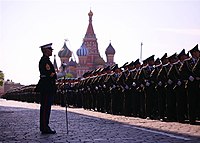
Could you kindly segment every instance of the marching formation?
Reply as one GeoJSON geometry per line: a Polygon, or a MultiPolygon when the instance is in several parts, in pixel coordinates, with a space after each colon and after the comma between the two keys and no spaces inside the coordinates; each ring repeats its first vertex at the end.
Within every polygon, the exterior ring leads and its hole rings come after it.
{"type": "MultiPolygon", "coordinates": [[[[189,121],[190,124],[196,124],[196,120],[200,120],[200,59],[200,52],[197,45],[186,54],[184,48],[180,53],[169,56],[165,53],[161,58],[154,59],[154,55],[144,60],[142,65],[138,59],[129,63],[125,63],[122,67],[118,67],[118,63],[112,66],[108,66],[104,68],[99,68],[95,70],[86,72],[82,78],[70,79],[61,79],[57,80],[57,92],[53,103],[63,106],[67,105],[88,110],[92,110],[117,115],[121,115],[137,117],[149,119],[157,119],[163,121],[171,121],[184,122],[189,121]]],[[[12,90],[16,93],[11,92],[4,95],[4,98],[26,101],[26,98],[30,102],[39,102],[39,94],[34,91],[35,86],[33,85],[23,89],[27,92],[22,92],[19,90],[12,90]]]]}

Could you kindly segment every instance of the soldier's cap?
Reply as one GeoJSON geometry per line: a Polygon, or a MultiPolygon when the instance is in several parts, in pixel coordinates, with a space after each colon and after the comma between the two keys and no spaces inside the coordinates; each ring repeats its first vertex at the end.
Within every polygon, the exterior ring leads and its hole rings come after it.
{"type": "Polygon", "coordinates": [[[127,62],[122,66],[120,67],[123,68],[124,68],[128,66],[127,64],[129,63],[127,62]]]}
{"type": "Polygon", "coordinates": [[[90,71],[85,72],[82,76],[84,77],[84,78],[89,76],[90,75],[90,71]]]}
{"type": "Polygon", "coordinates": [[[167,53],[165,53],[161,58],[160,60],[163,61],[166,59],[167,59],[167,53]]]}
{"type": "Polygon", "coordinates": [[[189,52],[185,55],[188,57],[189,57],[189,53],[191,52],[187,51],[189,52]]]}
{"type": "Polygon", "coordinates": [[[46,44],[39,47],[42,49],[49,49],[53,50],[52,45],[52,43],[48,43],[50,44],[46,44]]]}
{"type": "Polygon", "coordinates": [[[149,57],[145,60],[148,62],[150,61],[154,61],[154,56],[156,55],[153,55],[149,57]]]}
{"type": "Polygon", "coordinates": [[[175,53],[169,57],[167,58],[170,60],[177,59],[178,57],[177,58],[177,53],[175,53]]]}
{"type": "Polygon", "coordinates": [[[184,48],[177,56],[179,58],[184,55],[186,55],[185,50],[184,48]]]}
{"type": "Polygon", "coordinates": [[[158,57],[155,61],[155,64],[160,64],[161,63],[159,58],[158,57]]]}
{"type": "Polygon", "coordinates": [[[111,71],[116,64],[114,64],[110,67],[111,71]]]}
{"type": "Polygon", "coordinates": [[[96,74],[97,73],[96,70],[92,70],[90,74],[96,74]]]}
{"type": "Polygon", "coordinates": [[[198,43],[194,48],[190,50],[190,53],[192,53],[200,50],[198,48],[198,43]]]}
{"type": "Polygon", "coordinates": [[[147,63],[147,59],[146,59],[142,61],[144,65],[145,64],[147,63]]]}
{"type": "Polygon", "coordinates": [[[111,70],[114,71],[117,69],[121,69],[118,67],[118,64],[115,64],[112,68],[111,70]]]}
{"type": "Polygon", "coordinates": [[[126,66],[129,66],[127,67],[134,66],[134,62],[133,61],[126,66]]]}
{"type": "Polygon", "coordinates": [[[107,71],[111,70],[110,66],[108,66],[106,67],[101,71],[107,71]]]}
{"type": "Polygon", "coordinates": [[[103,68],[97,68],[95,71],[96,74],[100,73],[102,69],[103,68]]]}
{"type": "Polygon", "coordinates": [[[134,65],[141,64],[138,58],[134,63],[134,65]]]}

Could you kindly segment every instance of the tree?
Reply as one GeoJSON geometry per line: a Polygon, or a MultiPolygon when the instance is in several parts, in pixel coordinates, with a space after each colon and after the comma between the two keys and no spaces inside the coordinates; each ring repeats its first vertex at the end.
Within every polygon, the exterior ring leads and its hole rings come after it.
{"type": "Polygon", "coordinates": [[[4,81],[4,75],[2,71],[0,71],[0,86],[2,86],[4,81]]]}
{"type": "Polygon", "coordinates": [[[66,78],[73,78],[73,75],[71,73],[67,73],[66,76],[66,78]]]}

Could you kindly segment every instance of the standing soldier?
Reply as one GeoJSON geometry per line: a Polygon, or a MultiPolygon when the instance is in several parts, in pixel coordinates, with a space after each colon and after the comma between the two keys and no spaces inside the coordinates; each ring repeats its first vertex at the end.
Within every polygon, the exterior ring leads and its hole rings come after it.
{"type": "Polygon", "coordinates": [[[191,53],[192,57],[184,61],[184,62],[180,70],[184,80],[187,80],[186,87],[188,88],[186,89],[187,91],[188,104],[189,120],[190,124],[194,124],[196,123],[197,113],[199,109],[198,110],[198,106],[199,102],[198,99],[200,95],[199,94],[199,80],[197,80],[195,75],[192,70],[193,70],[194,66],[199,58],[200,56],[200,52],[198,48],[198,43],[194,48],[190,50],[190,55],[191,53]]]}
{"type": "Polygon", "coordinates": [[[120,99],[121,95],[119,86],[117,83],[118,78],[119,79],[121,73],[121,69],[118,66],[118,64],[115,64],[112,68],[113,74],[111,76],[111,84],[112,82],[111,87],[112,85],[111,90],[111,108],[112,114],[120,114],[120,112],[122,105],[120,102],[122,101],[120,101],[121,97],[120,99]]]}
{"type": "Polygon", "coordinates": [[[182,75],[180,73],[180,67],[182,66],[185,59],[188,58],[186,54],[185,53],[185,49],[183,49],[178,55],[178,57],[179,61],[175,64],[173,66],[174,75],[173,76],[173,80],[175,83],[175,87],[173,88],[175,92],[176,100],[176,105],[177,117],[177,121],[180,122],[184,122],[185,118],[186,120],[187,110],[187,100],[185,86],[184,80],[182,79],[182,75]]]}
{"type": "MultiPolygon", "coordinates": [[[[200,91],[200,58],[198,58],[198,60],[194,67],[193,68],[193,72],[196,78],[198,87],[198,91],[200,91]]],[[[197,101],[198,100],[197,110],[198,108],[199,110],[200,108],[200,96],[199,94],[197,101]]],[[[200,118],[200,111],[198,110],[197,111],[198,116],[197,114],[198,118],[199,120],[200,118]]]]}
{"type": "Polygon", "coordinates": [[[141,67],[138,71],[135,77],[136,81],[137,89],[136,89],[139,96],[140,104],[139,102],[140,106],[139,113],[139,117],[144,118],[146,118],[145,109],[146,104],[145,103],[145,93],[144,88],[145,82],[144,78],[145,80],[146,73],[144,69],[146,68],[147,64],[147,59],[143,60],[143,63],[141,67]]]}
{"type": "Polygon", "coordinates": [[[143,73],[144,83],[145,87],[144,85],[145,97],[145,111],[147,119],[151,118],[155,118],[153,116],[153,103],[155,99],[155,87],[151,80],[151,74],[154,69],[154,55],[153,55],[148,58],[147,59],[148,64],[147,66],[143,68],[143,73]]]}
{"type": "Polygon", "coordinates": [[[49,127],[49,121],[51,109],[51,105],[53,104],[53,98],[56,93],[56,81],[57,75],[56,75],[54,67],[49,58],[49,56],[52,56],[52,52],[53,50],[51,46],[52,46],[52,43],[48,44],[47,44],[40,47],[43,54],[43,55],[41,58],[39,63],[40,79],[37,86],[37,89],[40,93],[40,105],[41,103],[40,110],[40,130],[42,133],[43,134],[54,134],[57,132],[53,130],[49,127]]]}
{"type": "Polygon", "coordinates": [[[132,114],[133,110],[134,102],[133,104],[134,99],[133,98],[134,96],[132,90],[133,77],[131,75],[131,70],[135,69],[134,68],[134,63],[132,60],[132,62],[128,64],[125,68],[126,70],[124,72],[125,79],[124,80],[124,85],[123,85],[125,90],[124,91],[124,113],[126,116],[130,116],[132,114]]]}
{"type": "Polygon", "coordinates": [[[154,118],[158,118],[158,93],[156,89],[156,86],[158,82],[157,77],[158,73],[160,70],[162,66],[162,65],[159,58],[158,57],[155,61],[155,66],[153,71],[151,72],[150,79],[152,86],[152,91],[154,91],[152,96],[154,97],[152,101],[152,107],[153,105],[152,110],[152,114],[154,118]]]}
{"type": "Polygon", "coordinates": [[[131,90],[133,95],[132,94],[133,98],[133,116],[135,117],[139,117],[140,113],[140,94],[138,90],[136,89],[138,89],[140,85],[137,79],[137,77],[139,73],[141,66],[141,64],[138,58],[134,63],[135,68],[134,69],[130,71],[130,75],[133,79],[131,90]]]}
{"type": "Polygon", "coordinates": [[[159,118],[162,122],[164,120],[166,113],[166,90],[165,86],[167,82],[167,73],[170,67],[169,63],[169,59],[167,57],[167,53],[165,53],[161,59],[162,65],[162,66],[159,72],[158,71],[157,79],[158,81],[156,89],[157,89],[158,97],[158,108],[159,118]]]}
{"type": "Polygon", "coordinates": [[[112,85],[112,81],[111,68],[112,67],[108,66],[104,69],[105,74],[104,75],[104,82],[103,86],[104,98],[105,102],[104,106],[106,114],[107,113],[111,113],[111,90],[110,90],[112,85]]]}
{"type": "Polygon", "coordinates": [[[178,60],[177,54],[176,53],[174,54],[168,58],[170,63],[170,68],[167,74],[168,80],[167,78],[166,90],[167,88],[166,101],[166,110],[167,120],[170,121],[175,121],[177,120],[176,115],[176,100],[175,93],[173,89],[175,85],[175,81],[176,82],[174,79],[175,71],[173,70],[175,66],[174,66],[178,60]]]}

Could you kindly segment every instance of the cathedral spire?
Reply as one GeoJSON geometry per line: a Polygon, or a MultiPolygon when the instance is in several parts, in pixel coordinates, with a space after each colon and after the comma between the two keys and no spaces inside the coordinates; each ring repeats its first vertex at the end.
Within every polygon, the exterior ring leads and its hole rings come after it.
{"type": "Polygon", "coordinates": [[[91,38],[92,38],[96,39],[96,35],[95,35],[92,23],[92,19],[93,13],[90,9],[90,12],[88,13],[89,19],[89,24],[85,35],[84,39],[91,38]]]}

